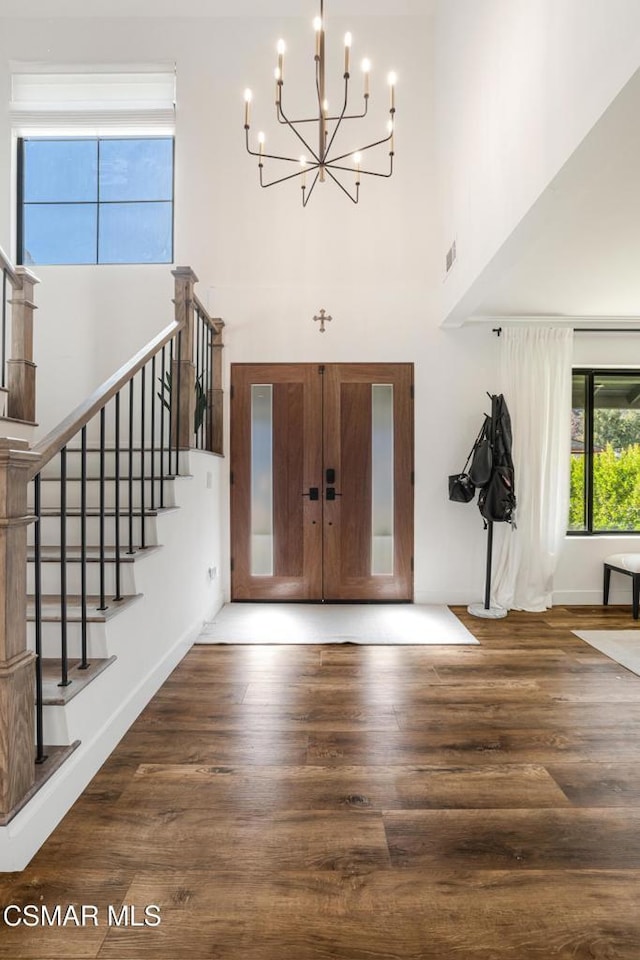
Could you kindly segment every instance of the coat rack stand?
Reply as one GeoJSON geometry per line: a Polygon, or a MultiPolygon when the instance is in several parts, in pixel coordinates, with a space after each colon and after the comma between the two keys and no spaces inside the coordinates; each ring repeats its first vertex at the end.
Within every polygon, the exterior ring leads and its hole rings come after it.
{"type": "MultiPolygon", "coordinates": [[[[484,603],[471,603],[467,608],[468,613],[479,618],[492,619],[501,619],[507,616],[508,610],[497,605],[491,606],[491,599],[492,559],[493,553],[493,521],[487,520],[487,540],[486,563],[485,586],[484,603]]],[[[490,435],[491,445],[493,450],[495,439],[496,407],[496,396],[491,394],[491,430],[490,435]]]]}
{"type": "Polygon", "coordinates": [[[492,606],[491,601],[492,556],[493,552],[493,521],[487,521],[487,547],[484,602],[480,602],[471,604],[467,607],[468,613],[479,618],[492,619],[501,619],[507,616],[508,612],[505,608],[496,605],[492,606]]]}

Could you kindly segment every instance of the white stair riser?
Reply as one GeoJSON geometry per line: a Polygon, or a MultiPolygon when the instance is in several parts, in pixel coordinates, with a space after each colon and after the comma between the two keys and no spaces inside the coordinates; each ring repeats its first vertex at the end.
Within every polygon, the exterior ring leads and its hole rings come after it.
{"type": "MultiPolygon", "coordinates": [[[[46,562],[41,564],[41,590],[44,595],[59,595],[61,586],[61,563],[46,562]]],[[[67,588],[67,596],[79,596],[81,592],[81,564],[77,562],[68,562],[66,566],[67,588]]],[[[86,565],[87,595],[98,596],[100,592],[100,564],[92,562],[86,565]]],[[[133,563],[120,563],[120,583],[121,593],[126,595],[135,594],[133,563]]],[[[109,562],[104,565],[105,579],[105,592],[110,595],[115,595],[115,582],[116,576],[115,563],[109,562]]],[[[35,571],[33,563],[29,563],[27,569],[27,591],[30,595],[34,593],[35,587],[35,571]]]]}
{"type": "MultiPolygon", "coordinates": [[[[56,659],[60,657],[61,649],[60,623],[42,622],[42,654],[45,659],[56,659]]],[[[105,625],[101,623],[88,623],[87,629],[88,653],[89,657],[104,659],[108,657],[105,625]]],[[[68,655],[70,659],[79,659],[81,655],[81,625],[75,622],[67,623],[67,635],[68,655]]],[[[35,623],[27,623],[27,641],[28,649],[35,651],[35,623]]]]}
{"type": "MultiPolygon", "coordinates": [[[[41,533],[41,541],[43,545],[51,546],[60,544],[60,532],[61,524],[60,517],[43,516],[40,521],[41,533]]],[[[67,545],[79,546],[81,541],[81,519],[78,515],[66,518],[66,525],[67,545]]],[[[87,543],[93,545],[100,544],[100,518],[96,516],[88,516],[86,520],[87,543]]],[[[155,517],[145,517],[146,545],[150,546],[158,544],[155,517]]],[[[120,538],[121,549],[128,550],[129,538],[129,521],[127,516],[121,516],[119,520],[120,538]]],[[[116,517],[105,517],[105,544],[111,546],[115,545],[115,529],[116,517]]],[[[140,546],[141,534],[141,516],[133,516],[133,546],[140,546]]],[[[29,543],[33,543],[33,523],[29,529],[29,543]]]]}
{"type": "MultiPolygon", "coordinates": [[[[144,487],[145,509],[153,509],[175,506],[175,498],[174,481],[165,480],[162,494],[159,481],[145,481],[144,487]],[[152,485],[154,496],[152,500],[152,485]],[[161,505],[161,495],[163,500],[161,505]]],[[[60,505],[61,488],[58,482],[45,481],[41,485],[41,507],[58,509],[60,505]]],[[[68,509],[79,509],[81,505],[82,485],[79,481],[71,480],[66,483],[66,500],[68,509]]],[[[100,482],[91,478],[86,485],[86,504],[88,508],[100,508],[100,482]]],[[[106,481],[104,491],[106,509],[115,509],[116,481],[106,481]]],[[[129,506],[129,488],[128,481],[119,481],[120,511],[126,511],[129,506]]],[[[131,489],[134,509],[140,508],[142,502],[142,484],[140,480],[134,481],[131,489]]],[[[28,499],[29,509],[33,510],[33,491],[30,487],[28,499]]]]}

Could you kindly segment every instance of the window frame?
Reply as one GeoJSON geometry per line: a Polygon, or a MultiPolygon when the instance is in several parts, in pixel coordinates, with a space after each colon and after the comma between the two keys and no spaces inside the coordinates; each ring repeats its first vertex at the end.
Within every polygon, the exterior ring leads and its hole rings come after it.
{"type": "MultiPolygon", "coordinates": [[[[69,262],[61,263],[40,263],[32,265],[49,267],[144,266],[171,265],[175,263],[175,134],[163,133],[148,134],[144,133],[110,134],[59,134],[52,132],[41,135],[21,135],[17,137],[16,180],[16,206],[17,210],[16,229],[16,263],[20,265],[33,266],[24,262],[24,213],[25,209],[24,192],[25,163],[24,146],[26,141],[88,141],[96,143],[98,159],[95,201],[77,201],[88,205],[93,204],[96,208],[96,234],[95,241],[96,259],[88,263],[69,262]],[[100,199],[100,142],[105,141],[171,140],[171,199],[167,201],[144,200],[108,201],[100,199]],[[134,261],[103,261],[99,259],[100,206],[128,203],[135,204],[169,202],[171,206],[171,237],[170,260],[134,261]]],[[[60,206],[68,201],[59,201],[60,206]]],[[[59,202],[49,201],[53,204],[59,202]]]]}
{"type": "Polygon", "coordinates": [[[617,529],[593,530],[593,467],[594,445],[594,382],[597,376],[637,376],[640,380],[640,367],[582,367],[572,368],[572,378],[577,375],[585,376],[585,448],[584,452],[585,462],[585,491],[584,496],[585,518],[585,530],[575,530],[567,529],[566,536],[571,537],[597,537],[616,536],[635,537],[640,536],[640,530],[623,530],[617,529]]]}

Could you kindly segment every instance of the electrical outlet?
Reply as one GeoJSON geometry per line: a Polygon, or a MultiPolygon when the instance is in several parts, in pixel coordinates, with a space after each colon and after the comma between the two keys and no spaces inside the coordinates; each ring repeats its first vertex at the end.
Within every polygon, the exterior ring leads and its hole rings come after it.
{"type": "Polygon", "coordinates": [[[208,573],[210,581],[211,580],[213,580],[217,578],[217,568],[218,567],[214,566],[208,568],[208,573]]]}

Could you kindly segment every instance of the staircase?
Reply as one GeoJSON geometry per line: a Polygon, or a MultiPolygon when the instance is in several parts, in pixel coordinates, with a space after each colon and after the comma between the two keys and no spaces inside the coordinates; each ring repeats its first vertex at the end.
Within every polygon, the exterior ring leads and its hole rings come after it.
{"type": "Polygon", "coordinates": [[[7,518],[13,560],[23,555],[26,567],[13,563],[14,575],[7,578],[4,603],[18,625],[11,633],[25,638],[19,657],[20,677],[9,692],[15,737],[3,762],[4,806],[0,808],[0,870],[22,869],[60,819],[197,636],[204,621],[223,603],[217,572],[220,568],[220,503],[222,416],[222,321],[212,319],[194,294],[195,276],[190,268],[176,268],[175,320],[46,437],[30,448],[27,442],[0,440],[0,489],[3,469],[15,488],[7,518]],[[35,698],[35,711],[24,708],[27,687],[35,698]]]}

